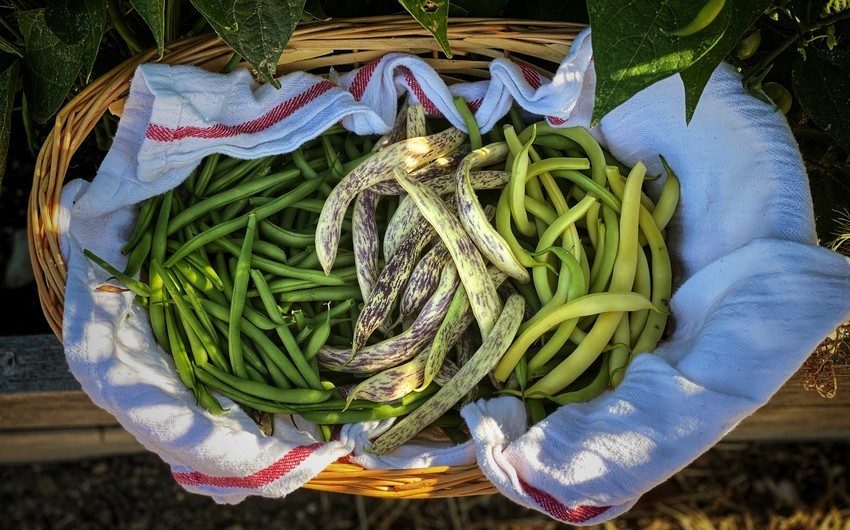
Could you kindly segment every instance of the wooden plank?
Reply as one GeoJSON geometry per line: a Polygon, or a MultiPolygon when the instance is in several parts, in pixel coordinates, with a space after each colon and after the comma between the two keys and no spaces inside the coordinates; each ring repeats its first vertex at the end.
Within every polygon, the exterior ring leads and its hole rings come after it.
{"type": "Polygon", "coordinates": [[[73,429],[61,430],[55,429],[39,431],[0,431],[0,464],[8,464],[55,461],[64,461],[138,453],[144,451],[143,446],[137,442],[133,436],[119,426],[112,426],[84,429],[73,429]]]}
{"type": "MultiPolygon", "coordinates": [[[[143,450],[136,440],[120,427],[112,416],[93,404],[68,372],[61,346],[53,336],[0,337],[0,431],[0,463],[58,460],[131,453],[143,450]]],[[[802,371],[794,375],[765,406],[744,421],[727,436],[726,440],[761,440],[784,441],[850,439],[850,364],[836,364],[835,377],[838,389],[835,398],[828,399],[803,388],[804,375],[802,371]]]]}

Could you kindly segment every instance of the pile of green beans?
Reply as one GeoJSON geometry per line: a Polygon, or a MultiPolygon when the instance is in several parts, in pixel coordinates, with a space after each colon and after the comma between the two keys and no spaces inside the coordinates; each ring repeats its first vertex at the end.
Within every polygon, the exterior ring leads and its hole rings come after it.
{"type": "Polygon", "coordinates": [[[584,128],[555,129],[544,122],[526,125],[514,111],[488,133],[481,134],[463,100],[455,100],[470,132],[465,136],[441,119],[426,119],[420,105],[404,108],[392,131],[383,137],[359,137],[336,126],[290,154],[245,161],[212,154],[178,187],[140,204],[136,224],[122,250],[128,260],[120,271],[86,250],[86,255],[119,280],[147,307],[155,340],[173,359],[178,376],[203,408],[214,414],[225,413],[218,396],[226,396],[248,412],[268,434],[273,414],[298,415],[316,424],[326,440],[334,424],[407,416],[373,444],[375,452],[389,452],[430,424],[454,443],[467,439],[456,405],[505,392],[522,397],[535,423],[562,404],[590,399],[619,382],[633,353],[652,350],[664,331],[670,294],[670,262],[662,234],[678,200],[678,182],[670,170],[657,205],[641,192],[645,168],[625,168],[607,154],[584,128]]]}

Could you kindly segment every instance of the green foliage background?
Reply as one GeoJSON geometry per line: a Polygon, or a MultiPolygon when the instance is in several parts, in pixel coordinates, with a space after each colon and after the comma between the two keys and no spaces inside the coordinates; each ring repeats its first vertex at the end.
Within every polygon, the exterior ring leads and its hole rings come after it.
{"type": "MultiPolygon", "coordinates": [[[[11,131],[25,135],[26,152],[13,155],[33,158],[53,116],[64,103],[93,79],[130,56],[153,46],[161,51],[169,41],[213,31],[254,67],[258,79],[275,84],[275,65],[297,25],[312,19],[408,13],[432,33],[448,57],[451,53],[445,31],[455,16],[509,17],[591,23],[598,83],[594,119],[600,118],[641,89],[671,74],[680,73],[685,87],[687,117],[692,116],[710,74],[721,61],[728,60],[742,71],[747,88],[761,98],[775,97],[786,112],[809,170],[820,236],[825,244],[850,231],[848,209],[850,198],[850,2],[840,0],[543,0],[312,0],[2,0],[0,10],[0,180],[8,160],[11,131]],[[694,20],[701,28],[684,36],[675,34],[694,20]],[[743,49],[758,40],[754,51],[743,49]]],[[[106,118],[96,131],[98,146],[106,148],[115,126],[106,118]]]]}

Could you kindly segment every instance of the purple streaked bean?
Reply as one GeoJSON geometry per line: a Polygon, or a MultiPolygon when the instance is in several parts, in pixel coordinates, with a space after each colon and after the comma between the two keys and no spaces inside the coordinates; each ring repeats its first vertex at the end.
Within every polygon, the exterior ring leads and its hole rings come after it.
{"type": "Polygon", "coordinates": [[[351,359],[351,348],[338,348],[325,345],[318,352],[317,357],[319,364],[330,370],[348,373],[371,373],[395,366],[408,360],[419,353],[432,339],[444,317],[458,289],[458,275],[447,274],[434,294],[425,305],[414,323],[408,328],[397,335],[374,344],[365,346],[351,359]]]}
{"type": "Polygon", "coordinates": [[[509,245],[488,220],[477,197],[470,176],[471,169],[476,166],[493,164],[504,160],[510,151],[506,143],[494,143],[472,152],[463,161],[455,174],[455,199],[458,209],[458,216],[463,226],[482,254],[492,263],[509,274],[513,278],[523,283],[530,282],[530,277],[526,269],[513,253],[509,245]]]}
{"type": "Polygon", "coordinates": [[[453,377],[424,404],[396,423],[387,431],[376,439],[369,450],[377,454],[384,454],[399,447],[445,413],[471,390],[492,370],[510,346],[520,324],[525,303],[521,296],[513,296],[509,298],[490,333],[469,361],[459,369],[458,373],[453,377]]]}
{"type": "Polygon", "coordinates": [[[427,135],[426,126],[426,117],[423,105],[420,103],[415,103],[415,104],[408,106],[406,114],[406,137],[409,138],[421,137],[427,135]]]}
{"type": "Polygon", "coordinates": [[[398,168],[408,172],[414,170],[459,147],[465,139],[465,134],[453,127],[439,133],[425,137],[409,139],[391,145],[380,151],[345,176],[336,186],[327,198],[320,214],[316,234],[316,248],[320,263],[325,273],[330,274],[339,244],[342,222],[349,204],[359,193],[377,183],[385,180],[392,179],[393,169],[398,168]]]}
{"type": "Polygon", "coordinates": [[[461,280],[469,296],[472,309],[481,331],[482,337],[486,339],[503,308],[495,287],[488,274],[484,260],[475,245],[458,220],[444,202],[425,185],[413,180],[400,168],[395,168],[394,175],[416,203],[421,213],[434,228],[450,252],[461,280]]]}
{"type": "Polygon", "coordinates": [[[353,246],[358,284],[365,303],[370,299],[373,287],[378,277],[378,264],[380,255],[378,227],[376,217],[376,209],[381,196],[365,189],[356,199],[353,211],[352,222],[353,246]]]}
{"type": "Polygon", "coordinates": [[[352,355],[356,353],[366,342],[373,332],[388,319],[397,301],[400,297],[417,262],[422,251],[435,235],[434,229],[424,218],[402,244],[398,250],[381,271],[373,287],[370,298],[365,304],[355,325],[352,343],[352,355]]]}
{"type": "Polygon", "coordinates": [[[410,276],[399,305],[399,320],[403,322],[418,312],[437,287],[443,267],[452,260],[448,250],[443,243],[439,242],[430,249],[415,266],[410,276]]]}

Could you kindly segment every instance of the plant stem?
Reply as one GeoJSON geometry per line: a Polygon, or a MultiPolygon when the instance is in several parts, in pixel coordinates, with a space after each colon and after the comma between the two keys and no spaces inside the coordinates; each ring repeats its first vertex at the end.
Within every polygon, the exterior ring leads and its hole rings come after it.
{"type": "Polygon", "coordinates": [[[753,68],[750,71],[749,77],[765,68],[790,46],[802,38],[806,34],[828,26],[845,19],[850,18],[850,11],[845,11],[817,21],[806,24],[799,25],[797,33],[789,37],[753,68]]]}
{"type": "Polygon", "coordinates": [[[114,28],[118,33],[127,45],[132,53],[139,53],[145,50],[147,46],[139,40],[137,36],[129,29],[125,23],[124,19],[117,6],[115,0],[109,0],[108,5],[108,10],[109,16],[114,28]]]}

